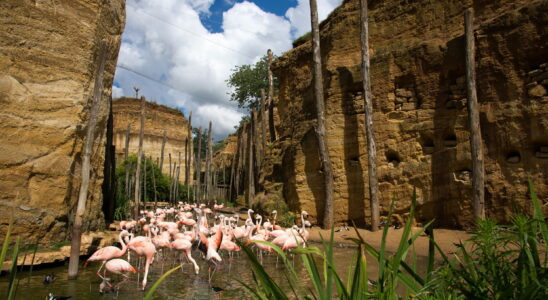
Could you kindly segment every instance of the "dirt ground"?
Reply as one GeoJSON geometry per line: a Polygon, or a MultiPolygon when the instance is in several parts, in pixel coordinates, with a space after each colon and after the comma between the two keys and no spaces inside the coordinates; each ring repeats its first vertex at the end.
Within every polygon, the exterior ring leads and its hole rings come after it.
{"type": "MultiPolygon", "coordinates": [[[[435,229],[434,234],[435,240],[445,254],[455,253],[458,248],[453,243],[465,242],[470,236],[466,231],[442,229],[435,229]]],[[[358,238],[354,228],[348,227],[348,231],[343,228],[336,228],[339,232],[334,232],[334,239],[336,244],[350,245],[354,245],[353,241],[346,240],[349,238],[358,238]]],[[[374,232],[364,229],[357,229],[364,240],[376,249],[379,250],[381,246],[382,234],[382,229],[374,232]]],[[[390,228],[387,235],[386,242],[386,249],[390,252],[395,252],[398,246],[403,232],[403,228],[398,229],[390,228]]],[[[428,256],[428,238],[424,233],[416,239],[415,250],[418,256],[428,256]]],[[[330,230],[324,230],[318,227],[313,227],[309,229],[310,235],[309,241],[321,242],[320,234],[324,239],[328,239],[330,235],[330,230]]],[[[412,229],[414,233],[421,228],[416,227],[412,229]]],[[[440,258],[438,254],[436,258],[440,258]]]]}

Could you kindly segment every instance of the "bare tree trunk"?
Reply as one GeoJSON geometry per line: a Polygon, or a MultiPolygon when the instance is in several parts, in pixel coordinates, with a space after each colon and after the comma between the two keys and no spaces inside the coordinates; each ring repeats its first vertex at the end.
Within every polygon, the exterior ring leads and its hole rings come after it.
{"type": "Polygon", "coordinates": [[[259,175],[259,159],[260,155],[259,148],[259,140],[257,124],[258,119],[258,115],[257,111],[253,108],[251,113],[252,117],[251,121],[252,121],[253,146],[254,152],[253,151],[254,156],[253,160],[254,164],[254,180],[256,191],[257,192],[258,191],[259,175]]]}
{"type": "Polygon", "coordinates": [[[135,184],[135,194],[133,218],[137,219],[139,212],[140,201],[141,197],[140,192],[140,181],[141,163],[143,148],[144,131],[145,123],[145,112],[146,100],[144,96],[141,96],[141,123],[139,139],[139,143],[137,160],[135,184]]]}
{"type": "Polygon", "coordinates": [[[159,167],[160,169],[160,173],[162,173],[163,168],[164,156],[164,152],[165,146],[167,139],[167,133],[164,129],[163,135],[163,139],[161,149],[160,163],[159,167]]]}
{"type": "Polygon", "coordinates": [[[152,177],[154,193],[154,211],[156,211],[157,205],[157,192],[155,178],[155,169],[153,166],[152,171],[152,177]]]}
{"type": "Polygon", "coordinates": [[[181,166],[179,165],[178,167],[177,165],[176,178],[174,185],[174,204],[177,204],[179,200],[179,186],[180,170],[181,166]]]}
{"type": "Polygon", "coordinates": [[[185,182],[187,189],[187,196],[190,201],[190,193],[191,175],[191,171],[193,152],[192,153],[193,148],[192,131],[192,127],[191,123],[192,117],[192,110],[189,114],[188,133],[187,139],[188,151],[188,159],[186,162],[185,178],[185,182]]]}
{"type": "Polygon", "coordinates": [[[475,58],[475,41],[473,28],[474,16],[473,8],[469,8],[465,12],[466,57],[466,68],[468,107],[470,134],[471,153],[472,159],[473,202],[474,214],[475,218],[481,219],[485,218],[484,203],[484,163],[482,147],[482,140],[477,96],[476,89],[475,58]]]}
{"type": "MultiPolygon", "coordinates": [[[[247,162],[247,176],[248,180],[247,195],[247,203],[248,207],[251,207],[255,194],[254,172],[253,155],[253,121],[249,122],[248,138],[248,142],[247,140],[248,145],[247,162]]],[[[253,119],[253,113],[252,116],[253,119]]]]}
{"type": "Polygon", "coordinates": [[[371,211],[371,225],[372,231],[377,231],[379,227],[379,205],[377,193],[378,191],[378,183],[376,175],[376,148],[374,135],[373,118],[373,109],[371,89],[370,75],[369,43],[368,42],[368,13],[367,0],[361,0],[361,41],[362,63],[362,75],[364,95],[365,120],[368,151],[368,165],[369,191],[371,211]]]}
{"type": "Polygon", "coordinates": [[[198,132],[198,143],[197,158],[196,162],[197,168],[196,172],[197,176],[196,175],[197,189],[197,198],[198,202],[201,202],[201,151],[201,144],[202,132],[202,128],[200,125],[198,132]]]}
{"type": "Polygon", "coordinates": [[[147,202],[147,197],[146,190],[147,192],[146,186],[146,182],[147,182],[146,178],[147,174],[146,169],[146,156],[144,152],[143,153],[143,189],[143,201],[146,202],[147,202]]]}
{"type": "Polygon", "coordinates": [[[211,171],[212,144],[211,146],[212,140],[212,123],[210,120],[209,125],[208,134],[206,146],[206,155],[205,176],[205,191],[206,201],[209,201],[211,190],[211,171]]]}
{"type": "Polygon", "coordinates": [[[129,166],[128,155],[130,138],[130,134],[131,126],[129,122],[128,124],[126,133],[125,146],[124,158],[125,168],[125,196],[127,201],[131,200],[129,196],[130,192],[129,177],[129,166]]]}
{"type": "Polygon", "coordinates": [[[95,138],[95,131],[99,113],[102,98],[103,82],[103,75],[106,57],[106,43],[101,43],[100,49],[99,66],[95,75],[94,89],[92,97],[87,130],[84,145],[82,161],[81,178],[81,183],[78,201],[73,223],[71,239],[71,248],[68,275],[69,279],[76,279],[78,274],[78,270],[81,241],[81,229],[87,201],[91,167],[91,156],[95,138]]]}
{"type": "Polygon", "coordinates": [[[325,120],[323,86],[322,69],[320,45],[320,37],[318,21],[317,3],[316,0],[311,0],[310,3],[312,32],[314,73],[314,90],[317,114],[317,121],[316,132],[318,140],[320,156],[324,175],[325,189],[325,203],[323,223],[323,228],[326,229],[333,227],[333,178],[331,162],[329,155],[329,151],[325,136],[326,135],[325,120]]]}
{"type": "Polygon", "coordinates": [[[274,97],[273,88],[274,90],[273,83],[273,76],[271,68],[272,60],[273,53],[269,48],[267,52],[268,58],[268,76],[269,92],[268,96],[269,104],[269,123],[270,137],[270,141],[273,142],[276,140],[276,134],[274,120],[274,105],[273,95],[274,97]]]}
{"type": "Polygon", "coordinates": [[[168,202],[171,203],[172,197],[172,166],[171,153],[168,153],[169,163],[169,195],[168,202]]]}
{"type": "Polygon", "coordinates": [[[261,154],[259,159],[259,163],[262,168],[263,165],[263,161],[265,157],[266,149],[266,123],[265,104],[266,99],[265,94],[265,90],[261,88],[261,104],[260,108],[261,128],[261,137],[262,141],[261,150],[261,154]]]}

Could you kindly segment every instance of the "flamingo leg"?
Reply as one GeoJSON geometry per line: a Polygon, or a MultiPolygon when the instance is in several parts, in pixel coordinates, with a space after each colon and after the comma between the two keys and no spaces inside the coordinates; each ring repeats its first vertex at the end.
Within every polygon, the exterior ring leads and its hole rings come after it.
{"type": "Polygon", "coordinates": [[[100,273],[101,270],[106,262],[107,261],[103,261],[101,265],[101,266],[97,272],[97,274],[103,281],[104,277],[101,276],[100,273]]]}
{"type": "Polygon", "coordinates": [[[148,270],[149,272],[150,259],[147,258],[145,268],[145,272],[142,284],[142,290],[144,290],[147,282],[148,270]]]}

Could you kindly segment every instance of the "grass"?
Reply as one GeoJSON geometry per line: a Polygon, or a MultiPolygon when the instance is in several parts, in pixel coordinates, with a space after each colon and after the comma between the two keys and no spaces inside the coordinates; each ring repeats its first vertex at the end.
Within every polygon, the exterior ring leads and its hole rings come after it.
{"type": "MultiPolygon", "coordinates": [[[[14,299],[16,293],[17,285],[17,262],[19,253],[20,241],[20,237],[18,237],[12,250],[12,255],[11,259],[12,263],[10,270],[9,275],[8,287],[6,291],[6,297],[5,299],[9,300],[14,299]]],[[[0,266],[3,266],[6,257],[8,253],[10,242],[13,221],[10,221],[7,232],[2,245],[2,249],[0,253],[0,266]]]]}

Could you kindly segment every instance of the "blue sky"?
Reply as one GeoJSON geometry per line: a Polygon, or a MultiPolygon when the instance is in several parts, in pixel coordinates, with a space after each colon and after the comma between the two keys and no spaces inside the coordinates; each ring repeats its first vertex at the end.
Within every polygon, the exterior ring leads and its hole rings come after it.
{"type": "MultiPolygon", "coordinates": [[[[225,0],[217,0],[210,8],[211,14],[202,14],[200,18],[202,22],[209,31],[214,32],[222,32],[222,14],[229,9],[234,6],[235,3],[240,3],[245,1],[241,0],[237,1],[225,0]]],[[[284,16],[286,12],[290,7],[294,7],[298,4],[297,0],[256,0],[254,1],[248,1],[254,3],[260,8],[264,11],[270,12],[282,17],[284,16]]]]}
{"type": "MultiPolygon", "coordinates": [[[[291,41],[310,30],[309,11],[309,0],[256,0],[252,1],[236,0],[126,0],[126,22],[113,89],[113,97],[134,95],[133,86],[140,87],[140,95],[144,95],[149,100],[182,110],[186,114],[193,111],[193,127],[206,126],[212,119],[214,137],[218,140],[230,134],[246,112],[238,109],[236,104],[229,100],[230,89],[226,86],[226,80],[235,66],[254,63],[264,56],[270,47],[277,56],[292,48],[291,41]]],[[[318,0],[319,17],[322,21],[343,0],[318,0]]]]}

